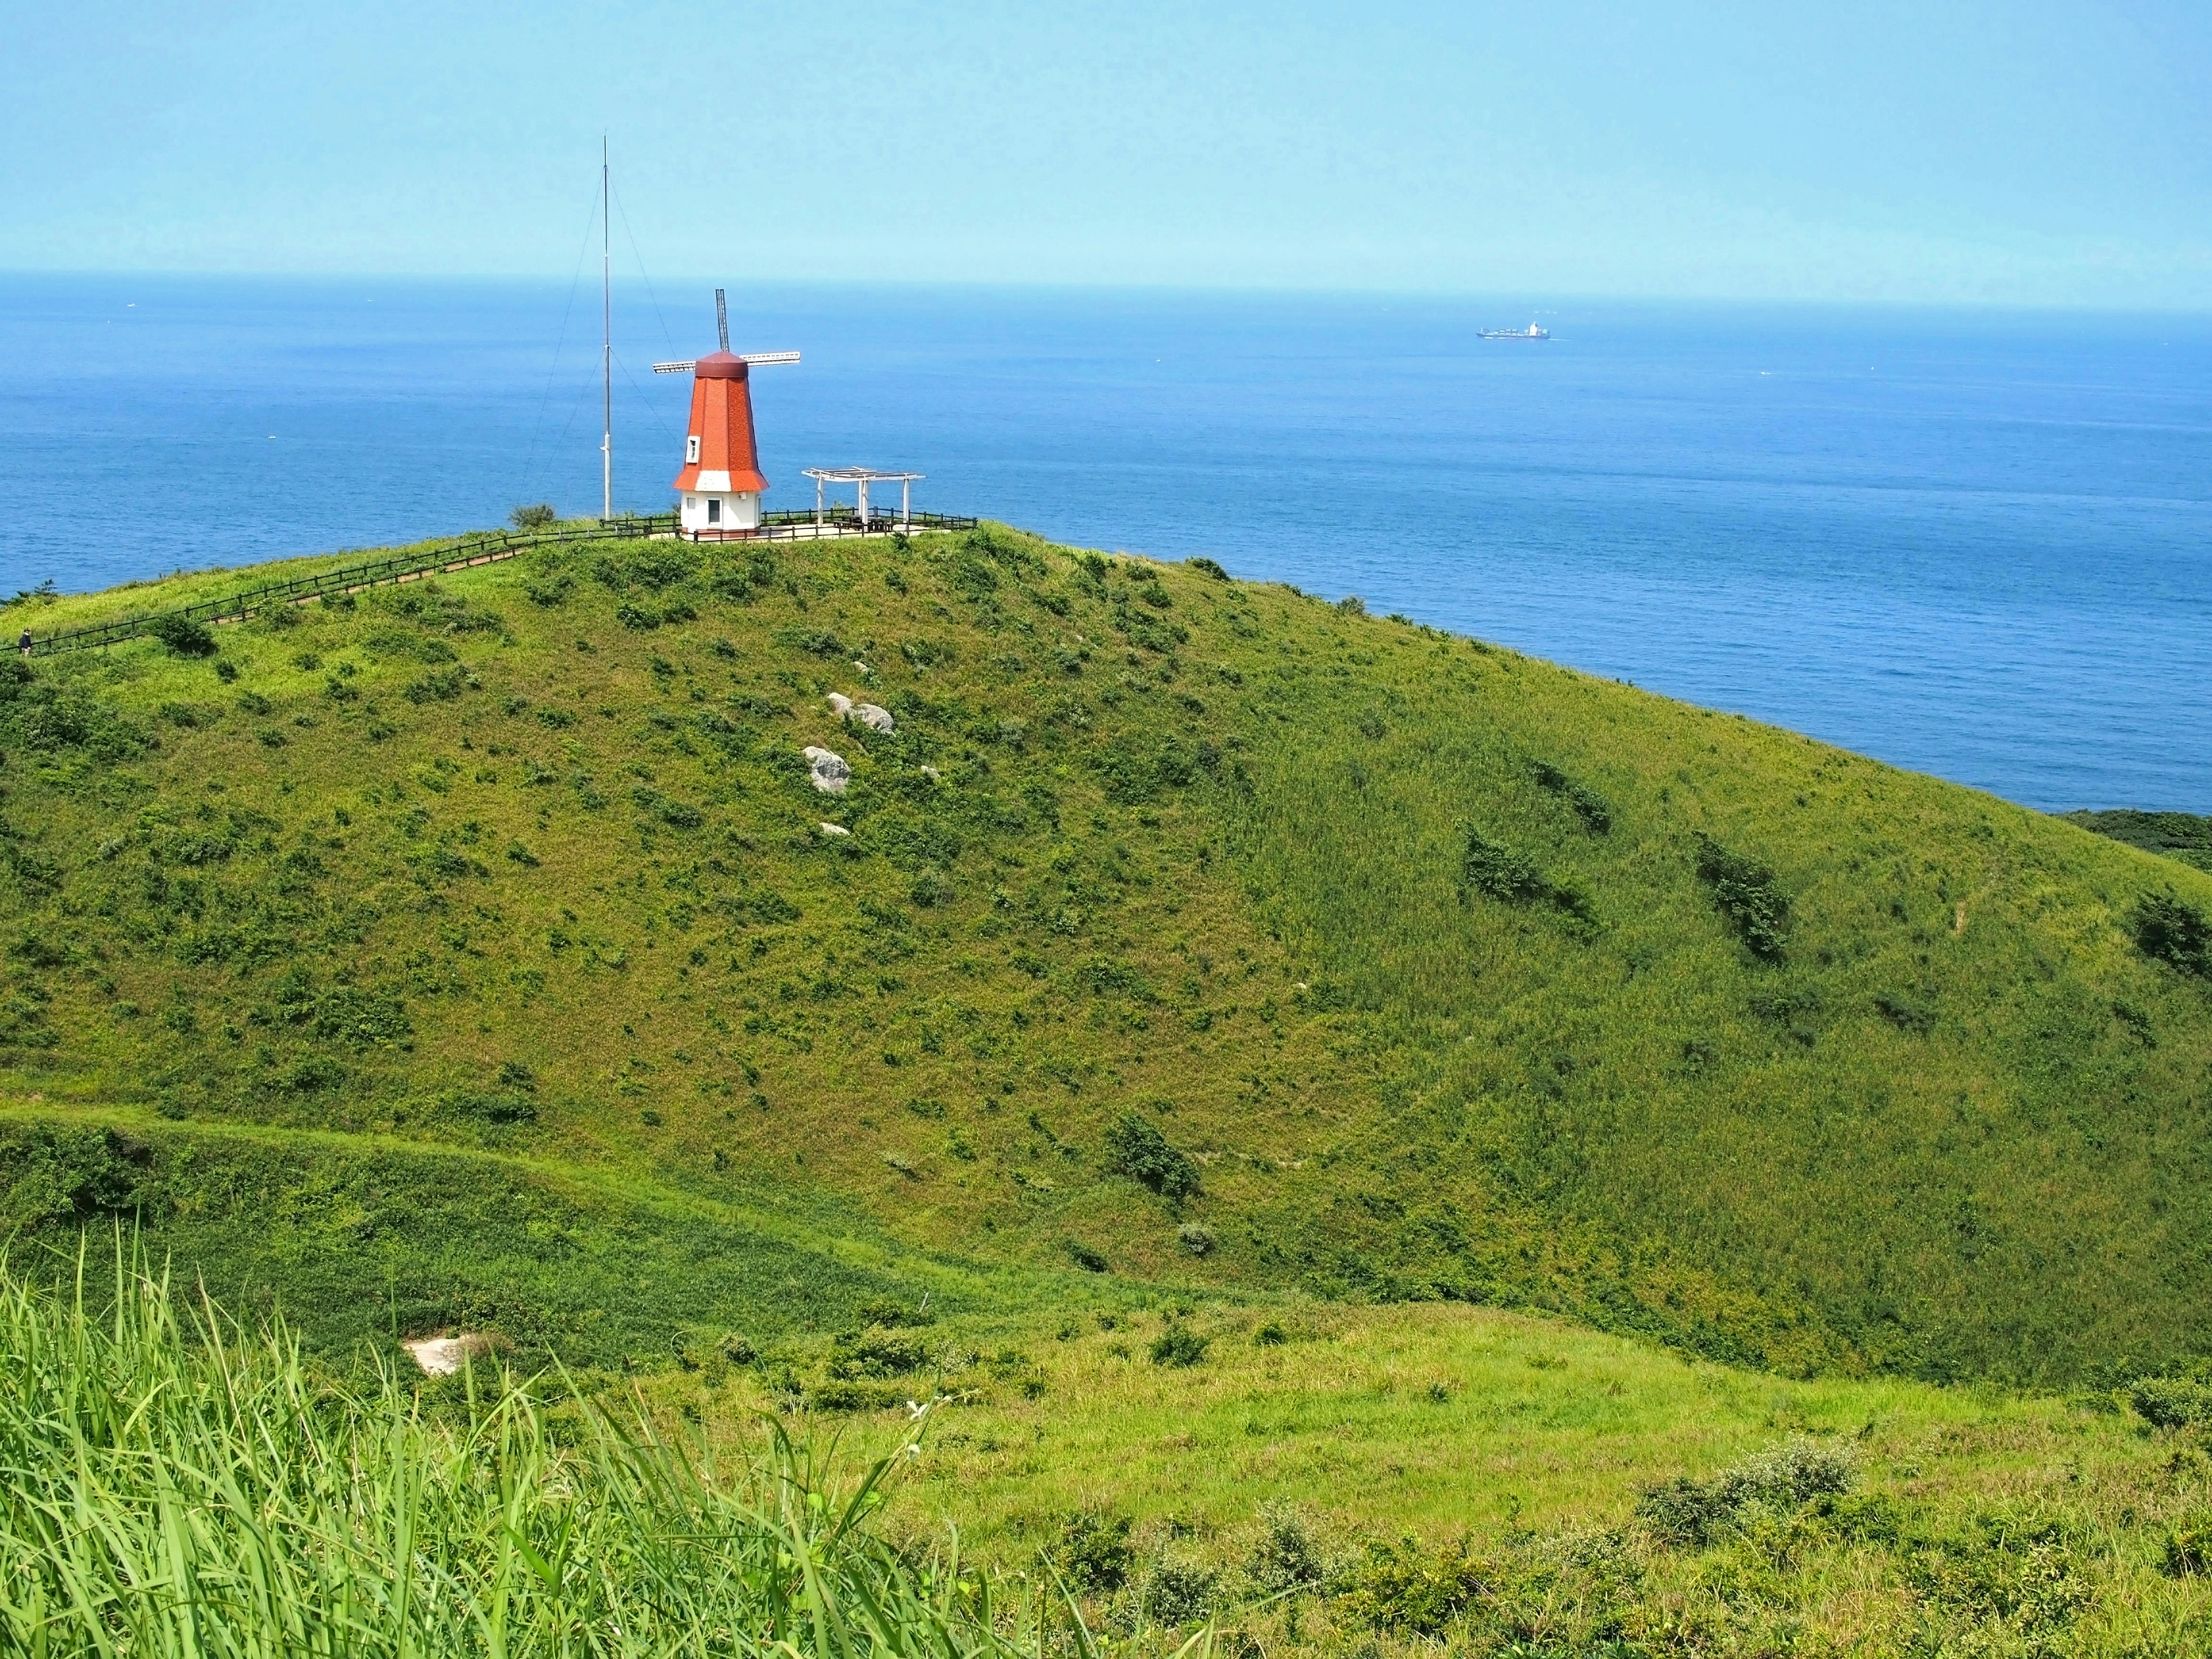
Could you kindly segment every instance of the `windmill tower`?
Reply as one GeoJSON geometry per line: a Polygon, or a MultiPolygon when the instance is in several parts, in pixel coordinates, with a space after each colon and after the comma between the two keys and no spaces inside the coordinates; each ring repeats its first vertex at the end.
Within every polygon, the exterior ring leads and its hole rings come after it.
{"type": "Polygon", "coordinates": [[[758,470],[749,380],[750,366],[799,362],[799,351],[736,355],[730,351],[724,290],[714,291],[720,349],[696,361],[655,363],[654,373],[690,373],[695,377],[683,469],[673,481],[679,495],[679,533],[708,539],[753,532],[760,526],[760,496],[770,485],[758,470]]]}

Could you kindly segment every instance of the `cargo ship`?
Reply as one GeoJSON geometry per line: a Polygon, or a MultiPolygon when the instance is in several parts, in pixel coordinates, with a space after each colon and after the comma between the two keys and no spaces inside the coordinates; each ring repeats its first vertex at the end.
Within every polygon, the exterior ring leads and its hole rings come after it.
{"type": "Polygon", "coordinates": [[[1479,331],[1479,337],[1488,340],[1543,340],[1550,338],[1549,332],[1533,321],[1526,330],[1502,330],[1488,329],[1479,331]]]}

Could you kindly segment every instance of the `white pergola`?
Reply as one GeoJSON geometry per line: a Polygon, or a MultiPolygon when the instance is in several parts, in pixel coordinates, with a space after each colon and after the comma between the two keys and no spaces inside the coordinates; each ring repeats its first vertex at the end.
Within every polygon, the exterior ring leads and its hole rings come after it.
{"type": "Polygon", "coordinates": [[[903,530],[911,526],[910,485],[926,476],[916,472],[884,471],[861,467],[803,469],[803,474],[817,482],[817,504],[815,520],[817,531],[824,522],[824,489],[829,483],[854,484],[858,517],[864,528],[869,519],[869,489],[872,483],[899,482],[902,487],[901,526],[903,530]]]}

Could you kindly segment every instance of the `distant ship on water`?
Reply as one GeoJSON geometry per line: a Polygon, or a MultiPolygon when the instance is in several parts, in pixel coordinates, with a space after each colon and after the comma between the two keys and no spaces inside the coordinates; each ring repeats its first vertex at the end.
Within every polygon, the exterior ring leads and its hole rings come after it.
{"type": "Polygon", "coordinates": [[[1488,329],[1479,331],[1479,337],[1486,340],[1545,340],[1550,337],[1549,332],[1533,321],[1526,330],[1502,330],[1488,329]]]}

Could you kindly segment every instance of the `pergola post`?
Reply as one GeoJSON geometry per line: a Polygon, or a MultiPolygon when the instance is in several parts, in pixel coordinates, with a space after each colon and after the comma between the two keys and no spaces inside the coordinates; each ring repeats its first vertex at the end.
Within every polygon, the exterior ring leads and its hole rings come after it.
{"type": "MultiPolygon", "coordinates": [[[[901,501],[896,524],[900,532],[912,529],[911,483],[926,476],[917,472],[879,471],[865,467],[803,468],[804,475],[816,479],[817,498],[814,523],[817,537],[830,533],[826,520],[825,492],[828,483],[851,483],[855,486],[856,533],[868,534],[872,522],[872,505],[870,499],[871,483],[896,482],[901,484],[901,501]]],[[[886,512],[886,526],[893,522],[886,512]]]]}

